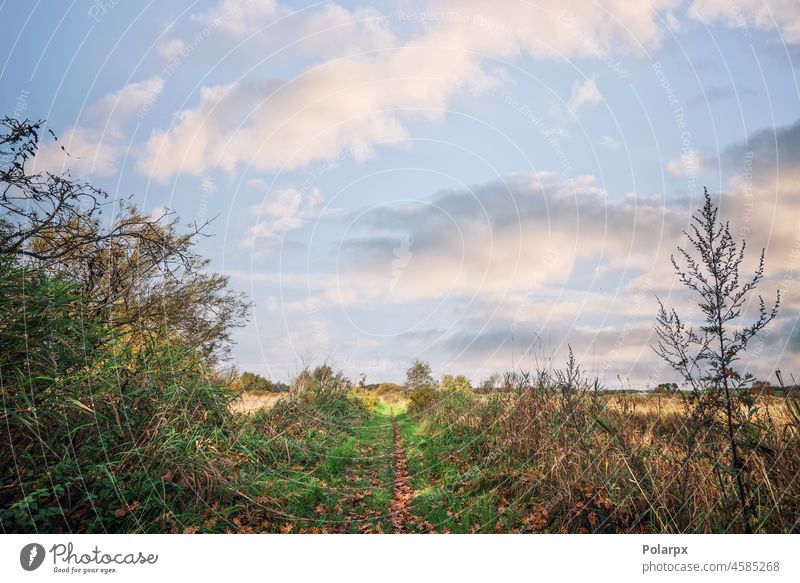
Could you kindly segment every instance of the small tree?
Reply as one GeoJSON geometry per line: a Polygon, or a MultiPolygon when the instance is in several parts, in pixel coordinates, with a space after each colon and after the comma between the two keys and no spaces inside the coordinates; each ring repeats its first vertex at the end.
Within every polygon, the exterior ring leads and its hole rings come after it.
{"type": "Polygon", "coordinates": [[[468,392],[472,390],[469,380],[463,375],[451,375],[447,374],[442,377],[441,388],[443,391],[462,392],[468,392]]]}
{"type": "Polygon", "coordinates": [[[406,372],[406,380],[403,386],[408,391],[424,387],[434,387],[436,383],[433,377],[429,363],[416,358],[406,372]]]}
{"type": "Polygon", "coordinates": [[[229,289],[229,277],[209,271],[209,261],[196,253],[195,243],[207,223],[181,230],[176,217],[166,210],[154,216],[139,211],[128,201],[120,201],[118,209],[109,206],[107,193],[89,184],[73,179],[68,172],[61,174],[35,171],[30,167],[39,149],[43,122],[3,117],[0,121],[0,259],[24,264],[27,271],[68,279],[79,284],[79,292],[85,313],[139,339],[153,339],[165,332],[198,350],[212,365],[229,356],[233,329],[244,325],[250,304],[245,295],[229,289]],[[104,219],[102,210],[113,210],[112,217],[104,219]]]}
{"type": "MultiPolygon", "coordinates": [[[[730,468],[736,487],[745,532],[751,532],[750,520],[754,513],[746,487],[746,466],[739,448],[746,441],[738,439],[739,430],[749,422],[742,418],[742,404],[751,405],[752,395],[738,390],[745,388],[755,380],[751,374],[741,375],[732,369],[750,342],[777,314],[780,301],[779,291],[772,309],[768,309],[762,297],[758,295],[759,309],[755,321],[749,325],[742,325],[742,312],[756,287],[763,278],[765,253],[763,248],[755,273],[748,281],[740,280],[739,270],[745,254],[745,241],[736,242],[730,232],[729,224],[719,222],[718,209],[705,188],[705,202],[699,213],[692,218],[690,232],[684,232],[697,256],[678,246],[678,250],[684,262],[682,267],[673,255],[671,260],[680,282],[694,294],[704,321],[698,329],[688,326],[673,308],[668,311],[659,298],[659,311],[655,328],[659,343],[653,349],[675,370],[682,375],[685,384],[691,387],[696,405],[691,418],[705,424],[713,422],[718,411],[722,413],[730,455],[730,468]]],[[[691,456],[692,444],[687,455],[691,456]]]]}

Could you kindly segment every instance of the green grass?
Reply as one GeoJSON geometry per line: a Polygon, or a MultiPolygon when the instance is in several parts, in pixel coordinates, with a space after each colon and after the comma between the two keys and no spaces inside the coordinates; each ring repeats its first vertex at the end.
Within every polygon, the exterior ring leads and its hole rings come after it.
{"type": "MultiPolygon", "coordinates": [[[[381,532],[389,530],[388,508],[392,497],[391,418],[390,410],[382,404],[375,413],[353,417],[333,417],[329,426],[302,431],[296,435],[263,445],[274,450],[271,462],[258,476],[243,476],[242,481],[248,485],[252,495],[263,505],[265,520],[255,520],[255,530],[283,532],[381,532]]],[[[242,522],[251,526],[254,521],[243,516],[242,522]]]]}
{"type": "Polygon", "coordinates": [[[472,464],[470,453],[477,447],[476,438],[454,432],[437,432],[420,424],[417,416],[404,411],[397,418],[400,427],[415,494],[411,502],[413,512],[424,524],[423,530],[429,532],[495,532],[498,510],[501,503],[493,492],[483,492],[467,496],[467,491],[479,472],[486,469],[472,464]]]}

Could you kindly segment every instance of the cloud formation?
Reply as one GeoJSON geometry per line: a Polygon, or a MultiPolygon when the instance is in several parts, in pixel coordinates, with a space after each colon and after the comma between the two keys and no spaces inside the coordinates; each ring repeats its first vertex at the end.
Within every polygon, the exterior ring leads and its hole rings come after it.
{"type": "MultiPolygon", "coordinates": [[[[400,41],[388,27],[388,22],[372,9],[350,12],[330,3],[318,12],[303,13],[295,26],[308,27],[324,49],[343,45],[329,38],[330,31],[339,31],[341,23],[359,22],[357,34],[348,34],[347,50],[307,68],[289,79],[245,79],[203,88],[198,105],[181,111],[172,127],[152,133],[138,164],[142,172],[163,180],[179,172],[199,174],[217,166],[231,172],[241,163],[262,171],[296,168],[346,149],[356,152],[356,161],[374,156],[376,144],[394,143],[408,137],[407,122],[412,118],[441,119],[451,98],[467,85],[489,82],[493,76],[485,68],[486,59],[512,59],[523,53],[539,58],[603,57],[614,53],[639,54],[662,41],[658,13],[676,5],[672,0],[649,0],[637,3],[616,0],[602,7],[592,0],[573,1],[568,9],[554,0],[532,4],[512,0],[496,2],[488,12],[484,3],[474,1],[432,2],[421,12],[401,12],[390,16],[419,31],[400,41]]],[[[196,16],[198,22],[213,21],[226,12],[236,14],[219,27],[236,38],[257,34],[272,22],[291,12],[273,1],[264,4],[245,0],[227,0],[216,8],[196,16]]],[[[576,110],[601,98],[592,80],[575,87],[571,104],[576,110]]]]}
{"type": "Polygon", "coordinates": [[[376,280],[363,291],[369,294],[385,294],[390,282],[393,301],[412,301],[446,296],[495,298],[568,283],[577,263],[592,263],[598,282],[608,273],[623,269],[634,275],[651,268],[653,261],[653,251],[663,245],[662,240],[672,241],[680,231],[679,214],[669,214],[661,201],[654,198],[631,196],[622,200],[610,200],[592,175],[561,181],[552,172],[513,175],[465,189],[441,192],[430,201],[411,206],[386,206],[362,215],[352,230],[356,233],[342,243],[342,262],[364,280],[372,274],[376,280]],[[395,282],[388,276],[397,249],[405,239],[413,242],[402,276],[395,282]]]}
{"type": "MultiPolygon", "coordinates": [[[[324,208],[322,194],[318,188],[314,188],[309,191],[290,186],[269,190],[263,202],[249,207],[249,212],[256,217],[256,223],[248,229],[241,242],[262,252],[279,246],[287,233],[301,228],[311,221],[336,214],[338,209],[324,208]]],[[[264,188],[266,186],[261,180],[251,181],[251,185],[264,188]]]]}
{"type": "Polygon", "coordinates": [[[601,138],[598,143],[602,146],[610,150],[618,150],[622,145],[620,142],[611,136],[606,135],[601,138]]]}
{"type": "Polygon", "coordinates": [[[157,99],[164,86],[164,80],[157,76],[142,81],[129,83],[119,90],[101,97],[83,112],[80,123],[59,133],[59,142],[44,144],[40,149],[36,158],[37,167],[57,173],[69,170],[88,175],[109,176],[118,172],[118,160],[125,154],[126,142],[122,126],[143,107],[150,105],[157,99]]]}
{"type": "MultiPolygon", "coordinates": [[[[418,204],[386,205],[362,213],[342,244],[338,263],[348,266],[346,277],[320,278],[320,288],[312,291],[315,309],[321,311],[401,305],[409,331],[398,335],[392,343],[429,355],[444,366],[468,372],[478,378],[527,358],[531,367],[536,346],[541,358],[543,336],[560,355],[568,343],[575,347],[582,362],[594,361],[594,371],[615,385],[617,372],[635,383],[657,383],[671,377],[650,350],[656,294],[692,322],[700,319],[695,300],[676,281],[669,259],[679,245],[687,245],[682,235],[699,200],[630,194],[625,198],[609,197],[592,175],[564,181],[551,172],[515,174],[466,188],[443,191],[418,204]],[[426,312],[415,322],[413,309],[420,301],[449,306],[434,319],[426,312]],[[404,255],[402,270],[396,269],[399,255],[404,255]]],[[[795,371],[800,364],[796,326],[800,295],[800,188],[793,186],[800,177],[800,122],[783,127],[755,132],[743,143],[726,148],[721,161],[728,185],[724,193],[714,195],[736,238],[747,238],[748,249],[742,275],[753,272],[760,248],[766,247],[767,277],[758,290],[768,299],[780,288],[784,306],[779,318],[740,363],[764,379],[777,367],[795,371]]],[[[744,312],[750,318],[757,306],[753,302],[744,312]]],[[[697,160],[711,157],[693,153],[697,160]]]]}
{"type": "Polygon", "coordinates": [[[767,31],[777,31],[782,41],[792,45],[800,45],[800,3],[793,0],[738,0],[733,4],[726,0],[695,0],[689,11],[690,17],[696,20],[708,23],[719,21],[731,28],[738,29],[745,35],[753,34],[751,28],[767,31]]]}
{"type": "Polygon", "coordinates": [[[602,102],[603,98],[595,83],[594,79],[588,79],[583,82],[577,82],[573,84],[570,97],[567,103],[568,109],[577,117],[581,108],[587,105],[596,105],[602,102]]]}

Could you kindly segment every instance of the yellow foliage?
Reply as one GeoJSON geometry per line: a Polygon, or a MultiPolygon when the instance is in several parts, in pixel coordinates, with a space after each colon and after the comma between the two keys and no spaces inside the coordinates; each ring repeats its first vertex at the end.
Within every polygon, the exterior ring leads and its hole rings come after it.
{"type": "Polygon", "coordinates": [[[378,397],[372,392],[358,388],[351,388],[348,392],[348,398],[357,405],[361,407],[365,410],[371,413],[377,412],[378,404],[378,397]]]}

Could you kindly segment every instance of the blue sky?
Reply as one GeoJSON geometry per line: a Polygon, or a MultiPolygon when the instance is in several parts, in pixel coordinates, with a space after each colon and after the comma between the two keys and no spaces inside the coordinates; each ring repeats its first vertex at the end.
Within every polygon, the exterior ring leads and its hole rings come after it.
{"type": "Polygon", "coordinates": [[[768,250],[765,295],[782,287],[785,308],[760,347],[743,365],[766,377],[777,367],[800,372],[797,287],[800,197],[798,156],[800,5],[790,0],[742,0],[734,7],[721,0],[499,1],[488,12],[478,0],[415,0],[373,3],[310,3],[239,0],[145,2],[77,1],[60,3],[0,3],[2,55],[0,107],[4,114],[46,119],[73,154],[67,161],[52,147],[39,156],[41,167],[70,170],[120,196],[132,195],[145,210],[168,206],[188,222],[217,216],[200,248],[255,304],[251,325],[237,333],[236,364],[284,381],[306,363],[330,360],[352,375],[365,372],[369,381],[398,380],[412,358],[429,359],[436,373],[464,372],[476,381],[511,366],[532,367],[545,353],[561,360],[569,342],[582,362],[612,387],[625,377],[640,386],[669,378],[649,348],[657,295],[688,311],[688,299],[676,285],[667,261],[706,185],[716,195],[736,232],[768,250]]]}

